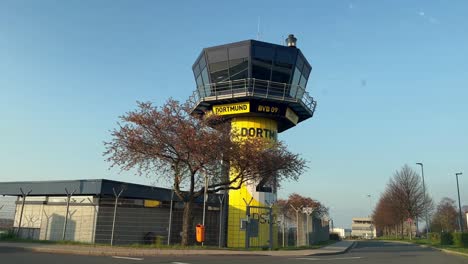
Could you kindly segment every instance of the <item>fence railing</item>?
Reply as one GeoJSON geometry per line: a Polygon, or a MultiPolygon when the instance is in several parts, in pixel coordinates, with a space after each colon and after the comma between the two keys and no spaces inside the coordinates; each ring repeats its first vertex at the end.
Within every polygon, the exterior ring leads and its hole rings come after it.
{"type": "Polygon", "coordinates": [[[301,86],[262,80],[258,79],[247,78],[247,79],[236,80],[224,82],[213,83],[197,87],[193,94],[189,99],[189,102],[193,105],[195,105],[202,101],[213,101],[223,99],[236,98],[248,96],[265,99],[270,99],[289,102],[301,102],[313,113],[316,107],[316,102],[312,96],[301,86]]]}
{"type": "MultiPolygon", "coordinates": [[[[133,244],[150,244],[169,245],[180,244],[183,219],[183,206],[182,202],[164,203],[157,207],[145,207],[133,199],[114,197],[99,198],[74,196],[71,192],[69,196],[49,198],[40,202],[37,198],[31,197],[24,202],[22,196],[6,205],[0,203],[0,216],[9,219],[5,227],[21,238],[41,240],[63,240],[102,244],[118,245],[133,244]]],[[[228,225],[224,217],[228,214],[222,201],[218,205],[210,204],[206,207],[205,216],[205,245],[225,247],[228,229],[240,231],[238,237],[248,237],[249,241],[241,241],[237,247],[276,247],[301,246],[308,245],[306,233],[310,233],[309,243],[327,238],[326,228],[310,216],[299,215],[299,219],[289,219],[275,213],[268,207],[252,207],[237,211],[238,219],[250,219],[247,231],[238,229],[239,222],[228,225]]],[[[190,244],[195,244],[195,225],[202,222],[203,212],[203,204],[197,204],[193,206],[192,219],[192,225],[189,230],[190,244]]],[[[234,214],[227,216],[237,218],[234,214]]]]}

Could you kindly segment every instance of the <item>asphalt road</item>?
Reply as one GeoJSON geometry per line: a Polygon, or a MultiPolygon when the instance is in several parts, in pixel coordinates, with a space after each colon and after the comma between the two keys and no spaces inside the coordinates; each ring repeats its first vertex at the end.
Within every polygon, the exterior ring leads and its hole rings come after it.
{"type": "Polygon", "coordinates": [[[127,264],[160,263],[183,264],[201,264],[230,263],[235,264],[239,263],[246,264],[250,263],[267,264],[290,264],[315,263],[338,264],[355,263],[360,264],[375,263],[384,264],[388,263],[407,264],[449,264],[468,263],[468,257],[450,255],[428,248],[423,248],[414,245],[391,243],[375,241],[358,242],[357,246],[345,254],[329,256],[316,256],[295,258],[291,257],[247,256],[186,256],[184,257],[170,256],[135,258],[103,257],[56,254],[37,253],[18,248],[0,248],[0,263],[17,264],[15,263],[36,264],[49,264],[53,263],[62,264],[127,264]]]}

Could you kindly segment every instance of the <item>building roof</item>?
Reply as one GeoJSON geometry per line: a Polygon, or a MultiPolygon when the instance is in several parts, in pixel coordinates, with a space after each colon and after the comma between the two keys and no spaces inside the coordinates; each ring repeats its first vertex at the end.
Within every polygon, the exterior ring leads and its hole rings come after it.
{"type": "MultiPolygon", "coordinates": [[[[114,192],[118,194],[123,189],[120,198],[143,199],[152,199],[162,201],[171,201],[171,189],[152,186],[123,182],[104,179],[90,179],[88,180],[76,180],[54,181],[34,181],[12,182],[0,182],[0,195],[18,196],[29,193],[28,196],[66,196],[67,192],[76,195],[87,195],[101,197],[115,197],[114,192]]],[[[216,195],[209,195],[208,202],[213,204],[220,204],[216,195]]],[[[178,197],[174,195],[173,201],[179,201],[178,197]]],[[[195,202],[203,202],[203,197],[201,197],[195,202]]]]}

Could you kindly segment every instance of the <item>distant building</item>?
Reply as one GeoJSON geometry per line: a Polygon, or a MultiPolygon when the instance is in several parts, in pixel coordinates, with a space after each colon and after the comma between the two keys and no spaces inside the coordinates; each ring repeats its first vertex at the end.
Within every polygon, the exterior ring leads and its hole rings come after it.
{"type": "Polygon", "coordinates": [[[362,217],[358,218],[352,218],[352,229],[351,236],[369,239],[376,237],[376,230],[373,222],[371,218],[367,217],[362,217]]]}
{"type": "Polygon", "coordinates": [[[351,233],[352,233],[351,229],[339,228],[332,228],[331,231],[331,233],[335,233],[339,235],[342,239],[346,238],[351,237],[351,233]]]}
{"type": "Polygon", "coordinates": [[[466,225],[467,223],[467,228],[468,226],[468,212],[464,213],[467,215],[465,215],[466,217],[465,218],[467,222],[466,225]]]}

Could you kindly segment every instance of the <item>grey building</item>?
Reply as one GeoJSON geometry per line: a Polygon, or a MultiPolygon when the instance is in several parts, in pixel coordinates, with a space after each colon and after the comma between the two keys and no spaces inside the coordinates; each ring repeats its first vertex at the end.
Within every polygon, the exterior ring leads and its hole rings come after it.
{"type": "MultiPolygon", "coordinates": [[[[170,232],[170,244],[180,243],[180,234],[182,227],[183,202],[168,189],[101,179],[99,180],[49,181],[33,182],[12,182],[0,183],[0,195],[16,196],[13,227],[20,237],[43,240],[67,240],[91,243],[100,243],[127,244],[156,243],[166,244],[170,232]]],[[[210,195],[207,200],[206,221],[206,244],[219,245],[220,201],[216,195],[210,195]]],[[[203,202],[202,198],[195,202],[192,218],[191,238],[195,244],[195,225],[202,222],[203,202]]]]}

